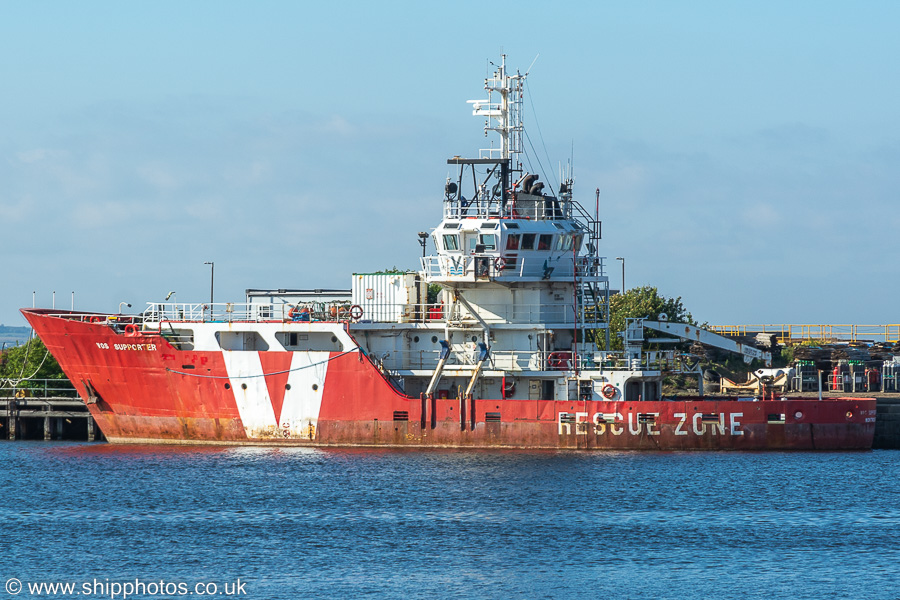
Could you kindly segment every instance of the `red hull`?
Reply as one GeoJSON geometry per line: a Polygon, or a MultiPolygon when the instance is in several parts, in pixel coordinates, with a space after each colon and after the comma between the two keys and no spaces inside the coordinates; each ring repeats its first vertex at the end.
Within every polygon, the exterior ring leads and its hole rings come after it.
{"type": "Polygon", "coordinates": [[[875,425],[875,400],[862,398],[777,400],[756,402],[698,399],[630,402],[603,401],[419,399],[398,393],[368,358],[359,352],[328,354],[327,371],[319,392],[293,390],[294,402],[304,403],[316,396],[316,423],[303,429],[280,425],[286,419],[288,378],[293,352],[250,352],[262,369],[269,414],[274,415],[274,426],[254,426],[248,420],[247,385],[231,386],[228,361],[221,351],[179,351],[160,335],[127,335],[106,324],[89,322],[72,312],[63,318],[35,309],[22,311],[78,390],[108,440],[123,443],[187,443],[484,447],[646,450],[842,450],[871,448],[875,425]]]}

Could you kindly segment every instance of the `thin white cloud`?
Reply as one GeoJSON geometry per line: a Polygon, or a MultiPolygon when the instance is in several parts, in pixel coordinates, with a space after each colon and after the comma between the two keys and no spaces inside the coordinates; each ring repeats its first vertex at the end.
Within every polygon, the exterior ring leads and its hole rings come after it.
{"type": "Polygon", "coordinates": [[[139,165],[136,169],[136,173],[140,180],[150,185],[160,192],[170,192],[178,189],[181,185],[180,178],[174,173],[172,168],[163,163],[155,161],[139,165]]]}
{"type": "Polygon", "coordinates": [[[22,162],[28,164],[36,163],[50,159],[58,160],[67,157],[68,153],[62,150],[58,150],[45,148],[37,148],[33,149],[25,150],[16,153],[17,158],[22,162]]]}
{"type": "Polygon", "coordinates": [[[315,127],[320,132],[328,134],[334,134],[346,137],[359,133],[359,128],[355,126],[342,116],[334,115],[328,120],[320,123],[315,127]]]}
{"type": "Polygon", "coordinates": [[[744,207],[740,213],[744,221],[744,226],[758,227],[763,228],[770,227],[774,228],[783,227],[789,227],[792,221],[791,216],[788,211],[780,211],[767,202],[756,202],[744,207]]]}
{"type": "Polygon", "coordinates": [[[252,185],[267,182],[271,180],[273,173],[273,168],[270,162],[266,159],[257,159],[237,166],[232,166],[225,169],[223,176],[226,182],[236,185],[252,185]]]}
{"type": "Polygon", "coordinates": [[[70,215],[71,223],[76,227],[92,229],[101,229],[118,228],[123,225],[135,223],[133,206],[123,202],[105,201],[107,202],[81,202],[72,207],[70,215]]]}
{"type": "Polygon", "coordinates": [[[185,214],[191,217],[208,221],[217,220],[224,215],[223,208],[223,200],[204,200],[202,201],[192,201],[184,205],[182,208],[185,214]]]}
{"type": "Polygon", "coordinates": [[[16,201],[8,202],[4,199],[0,204],[0,222],[7,226],[14,224],[25,222],[33,215],[36,214],[36,203],[31,196],[26,196],[16,201]]]}

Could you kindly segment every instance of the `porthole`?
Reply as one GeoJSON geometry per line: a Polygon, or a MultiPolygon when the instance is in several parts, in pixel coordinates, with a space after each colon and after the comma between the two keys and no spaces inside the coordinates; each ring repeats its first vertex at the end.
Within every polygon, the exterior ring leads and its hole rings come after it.
{"type": "Polygon", "coordinates": [[[241,386],[242,389],[245,390],[246,390],[248,386],[247,385],[246,383],[242,383],[241,386]]]}
{"type": "Polygon", "coordinates": [[[336,336],[332,336],[331,338],[331,342],[334,343],[338,342],[337,341],[337,337],[336,336]]]}
{"type": "Polygon", "coordinates": [[[318,385],[316,384],[312,384],[312,390],[314,391],[318,390],[318,385]]]}
{"type": "Polygon", "coordinates": [[[290,385],[289,383],[285,385],[285,390],[290,390],[291,388],[291,383],[290,385]]]}
{"type": "Polygon", "coordinates": [[[225,389],[227,390],[231,388],[230,383],[225,383],[224,386],[225,389]]]}
{"type": "Polygon", "coordinates": [[[471,341],[473,342],[477,342],[477,336],[472,336],[471,341]]]}
{"type": "Polygon", "coordinates": [[[431,340],[433,344],[438,342],[438,340],[437,336],[432,336],[431,340]]]}
{"type": "Polygon", "coordinates": [[[419,336],[414,336],[413,341],[415,342],[413,343],[418,343],[420,339],[419,336]]]}

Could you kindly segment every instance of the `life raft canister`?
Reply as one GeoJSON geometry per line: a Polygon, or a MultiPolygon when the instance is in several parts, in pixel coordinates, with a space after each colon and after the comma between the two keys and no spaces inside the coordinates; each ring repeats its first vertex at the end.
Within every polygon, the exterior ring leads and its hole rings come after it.
{"type": "Polygon", "coordinates": [[[293,306],[289,311],[288,316],[293,321],[299,321],[306,322],[310,321],[309,309],[305,307],[293,306]]]}

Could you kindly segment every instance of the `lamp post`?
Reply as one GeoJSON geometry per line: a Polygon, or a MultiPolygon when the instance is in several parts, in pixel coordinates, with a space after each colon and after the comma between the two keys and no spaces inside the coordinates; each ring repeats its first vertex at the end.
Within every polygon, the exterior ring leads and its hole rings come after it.
{"type": "Polygon", "coordinates": [[[625,290],[625,258],[623,257],[616,257],[616,260],[620,260],[622,263],[622,288],[621,292],[624,296],[625,290]]]}
{"type": "Polygon", "coordinates": [[[210,295],[210,305],[214,304],[213,303],[214,293],[214,262],[207,261],[203,263],[211,266],[211,274],[210,295]]]}
{"type": "Polygon", "coordinates": [[[423,254],[422,255],[423,259],[426,255],[426,247],[428,235],[426,232],[418,232],[419,242],[422,247],[423,254]]]}
{"type": "Polygon", "coordinates": [[[133,306],[131,304],[123,301],[119,303],[119,308],[118,313],[121,314],[122,314],[122,309],[123,305],[129,307],[127,308],[131,308],[133,306]]]}

